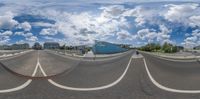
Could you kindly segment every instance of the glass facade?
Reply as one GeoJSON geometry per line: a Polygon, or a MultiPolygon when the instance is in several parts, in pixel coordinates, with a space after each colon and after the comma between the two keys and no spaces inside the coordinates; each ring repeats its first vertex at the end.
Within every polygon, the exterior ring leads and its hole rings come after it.
{"type": "Polygon", "coordinates": [[[95,41],[95,43],[92,48],[93,53],[96,54],[111,54],[123,52],[129,50],[127,49],[123,48],[119,45],[107,42],[101,41],[95,41]]]}

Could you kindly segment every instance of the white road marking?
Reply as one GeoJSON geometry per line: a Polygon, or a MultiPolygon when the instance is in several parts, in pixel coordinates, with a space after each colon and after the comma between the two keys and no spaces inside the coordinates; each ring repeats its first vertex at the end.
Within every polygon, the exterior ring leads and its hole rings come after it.
{"type": "Polygon", "coordinates": [[[33,51],[34,50],[29,50],[31,51],[26,51],[25,53],[21,54],[18,53],[17,55],[13,55],[9,57],[5,56],[6,57],[0,57],[3,59],[0,59],[1,60],[5,60],[15,58],[25,54],[26,53],[33,51]]]}
{"type": "MultiPolygon", "coordinates": [[[[32,79],[28,79],[25,83],[17,87],[8,89],[0,90],[0,93],[5,93],[17,91],[23,89],[29,85],[32,81],[32,79]]],[[[36,66],[32,74],[32,78],[33,77],[36,75],[38,67],[39,67],[39,57],[38,57],[36,66]]]]}
{"type": "Polygon", "coordinates": [[[143,59],[146,71],[152,83],[159,88],[166,91],[178,93],[194,93],[192,94],[196,93],[200,93],[200,90],[183,90],[175,89],[167,87],[164,86],[158,83],[153,77],[150,72],[146,63],[146,61],[144,57],[143,59]]]}
{"type": "MultiPolygon", "coordinates": [[[[130,66],[131,60],[132,62],[132,56],[129,60],[128,64],[122,75],[115,81],[107,85],[102,86],[98,87],[88,88],[79,88],[66,86],[59,84],[52,80],[53,79],[48,79],[49,82],[53,85],[60,88],[68,90],[79,91],[92,91],[106,89],[112,87],[117,84],[123,79],[127,72],[130,66]]],[[[39,62],[39,67],[44,76],[48,76],[47,75],[40,64],[39,62]]]]}

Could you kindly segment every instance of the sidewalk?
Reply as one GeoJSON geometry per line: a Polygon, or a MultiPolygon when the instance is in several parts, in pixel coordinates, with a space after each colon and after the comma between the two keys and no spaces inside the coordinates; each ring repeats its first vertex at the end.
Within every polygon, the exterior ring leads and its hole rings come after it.
{"type": "Polygon", "coordinates": [[[33,50],[26,50],[22,51],[15,51],[17,52],[12,51],[9,52],[13,52],[15,53],[10,53],[8,52],[10,51],[3,51],[8,53],[3,53],[4,54],[0,55],[0,59],[1,58],[7,57],[20,54],[32,51],[33,50]]]}
{"type": "Polygon", "coordinates": [[[167,53],[153,52],[149,52],[141,51],[141,52],[149,54],[156,56],[162,57],[165,58],[174,59],[187,60],[191,60],[200,58],[200,56],[197,56],[191,53],[187,52],[180,52],[171,54],[167,53]]]}
{"type": "Polygon", "coordinates": [[[126,53],[130,51],[128,51],[119,53],[111,54],[96,54],[96,55],[91,51],[90,51],[83,56],[85,57],[90,57],[88,58],[94,57],[101,58],[105,57],[109,57],[118,56],[126,53]]]}

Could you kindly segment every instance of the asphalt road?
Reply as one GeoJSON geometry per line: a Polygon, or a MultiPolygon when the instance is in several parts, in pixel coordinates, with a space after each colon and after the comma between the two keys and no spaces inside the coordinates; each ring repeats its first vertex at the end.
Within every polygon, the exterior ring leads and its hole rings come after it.
{"type": "Polygon", "coordinates": [[[37,63],[38,53],[37,51],[32,51],[30,52],[29,52],[25,54],[19,55],[18,57],[12,56],[14,57],[9,57],[9,58],[4,60],[0,60],[0,61],[2,64],[3,65],[14,72],[27,76],[31,76],[33,72],[35,67],[36,67],[37,63]]]}
{"type": "Polygon", "coordinates": [[[145,56],[147,64],[152,76],[154,77],[156,81],[157,81],[161,84],[165,86],[167,86],[171,88],[180,89],[185,89],[196,90],[200,89],[200,85],[199,87],[200,81],[200,77],[199,79],[200,73],[200,62],[196,61],[197,62],[188,62],[170,61],[161,59],[154,56],[153,56],[146,54],[142,54],[145,56]]]}
{"type": "Polygon", "coordinates": [[[125,54],[102,60],[103,59],[90,61],[79,58],[77,59],[61,56],[51,52],[45,51],[33,51],[10,59],[8,59],[1,61],[4,66],[0,66],[0,99],[200,99],[200,93],[188,93],[172,92],[161,88],[154,83],[150,78],[146,67],[147,66],[149,71],[151,75],[157,82],[166,87],[183,90],[199,90],[199,82],[198,75],[199,63],[195,62],[174,62],[161,59],[147,54],[143,54],[144,58],[133,55],[133,50],[125,54]],[[4,67],[6,66],[15,72],[28,76],[32,77],[39,76],[44,78],[33,79],[17,75],[11,72],[4,67]],[[56,75],[51,77],[46,78],[45,76],[49,76],[50,75],[56,75]],[[21,68],[19,69],[13,69],[11,68],[21,68]],[[146,66],[144,59],[146,60],[146,66]],[[26,70],[24,68],[30,68],[26,70]]]}

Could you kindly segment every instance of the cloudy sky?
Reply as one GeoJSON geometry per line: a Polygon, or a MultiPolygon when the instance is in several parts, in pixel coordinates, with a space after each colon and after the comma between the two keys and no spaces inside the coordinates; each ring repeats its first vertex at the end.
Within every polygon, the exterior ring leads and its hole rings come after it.
{"type": "Polygon", "coordinates": [[[92,0],[19,0],[18,2],[15,0],[0,0],[0,45],[5,44],[22,43],[27,42],[31,44],[35,42],[39,42],[54,41],[58,42],[62,44],[72,45],[93,44],[94,40],[109,41],[109,42],[118,43],[130,44],[134,46],[141,46],[153,42],[162,44],[165,42],[167,42],[178,45],[182,45],[188,47],[192,47],[200,45],[200,1],[196,0],[181,0],[177,1],[171,0],[147,0],[124,0],[100,0],[96,1],[92,0]]]}

